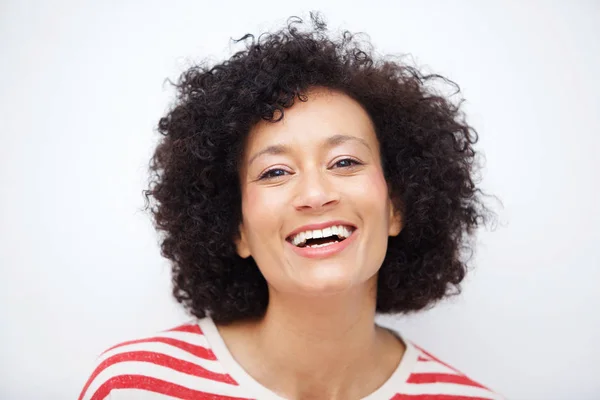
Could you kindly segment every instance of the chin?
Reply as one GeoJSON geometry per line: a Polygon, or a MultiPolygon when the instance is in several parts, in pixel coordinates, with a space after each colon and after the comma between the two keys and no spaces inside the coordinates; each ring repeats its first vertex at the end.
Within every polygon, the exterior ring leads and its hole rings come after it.
{"type": "Polygon", "coordinates": [[[365,280],[359,280],[355,274],[350,274],[347,268],[321,267],[316,270],[314,270],[307,276],[303,276],[302,282],[299,282],[299,285],[303,291],[315,295],[331,295],[348,291],[365,283],[365,280]]]}

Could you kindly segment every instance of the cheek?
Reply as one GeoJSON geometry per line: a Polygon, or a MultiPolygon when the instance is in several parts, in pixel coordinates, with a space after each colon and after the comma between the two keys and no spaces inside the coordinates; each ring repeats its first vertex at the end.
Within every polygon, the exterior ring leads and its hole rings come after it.
{"type": "Polygon", "coordinates": [[[372,169],[369,173],[362,176],[363,180],[360,184],[352,185],[353,197],[356,199],[360,199],[365,206],[368,206],[367,210],[378,211],[376,212],[386,211],[388,203],[388,192],[387,183],[384,178],[383,173],[380,169],[372,169]]]}
{"type": "Polygon", "coordinates": [[[244,218],[248,225],[255,234],[259,234],[264,231],[268,231],[276,225],[278,212],[282,206],[281,196],[274,193],[274,190],[264,190],[264,188],[247,188],[244,193],[243,205],[242,210],[244,218]]]}
{"type": "Polygon", "coordinates": [[[377,171],[373,173],[371,180],[373,183],[373,189],[377,194],[378,199],[383,199],[387,200],[388,194],[388,190],[387,183],[384,177],[382,169],[377,169],[377,171]]]}

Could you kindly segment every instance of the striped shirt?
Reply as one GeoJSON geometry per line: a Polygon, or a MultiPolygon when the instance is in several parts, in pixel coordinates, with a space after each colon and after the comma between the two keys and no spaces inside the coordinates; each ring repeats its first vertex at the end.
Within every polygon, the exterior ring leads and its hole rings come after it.
{"type": "MultiPolygon", "coordinates": [[[[96,367],[83,388],[78,400],[157,400],[180,399],[241,400],[255,399],[260,400],[285,400],[256,381],[237,363],[227,348],[210,316],[197,321],[179,326],[152,336],[122,343],[110,348],[99,357],[96,367]]],[[[394,331],[407,347],[404,356],[390,378],[374,392],[361,400],[494,400],[503,398],[430,354],[394,331]]]]}

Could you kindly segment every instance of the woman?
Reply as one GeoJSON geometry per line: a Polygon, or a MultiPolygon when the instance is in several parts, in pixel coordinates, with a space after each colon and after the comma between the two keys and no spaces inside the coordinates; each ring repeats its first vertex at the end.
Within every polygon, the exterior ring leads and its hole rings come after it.
{"type": "Polygon", "coordinates": [[[496,399],[500,397],[394,332],[374,323],[376,313],[407,313],[424,309],[457,290],[466,272],[465,252],[470,234],[490,215],[482,203],[474,183],[476,132],[462,120],[460,108],[425,85],[439,76],[424,76],[417,70],[397,62],[376,60],[347,32],[337,42],[327,37],[325,24],[315,15],[311,32],[297,29],[302,20],[292,18],[285,29],[262,37],[218,66],[197,66],[184,73],[179,82],[177,103],[158,124],[163,137],[150,164],[154,176],[146,194],[157,229],[164,233],[161,253],[172,262],[174,296],[195,317],[195,321],[149,337],[123,343],[104,352],[79,399],[496,399]]]}

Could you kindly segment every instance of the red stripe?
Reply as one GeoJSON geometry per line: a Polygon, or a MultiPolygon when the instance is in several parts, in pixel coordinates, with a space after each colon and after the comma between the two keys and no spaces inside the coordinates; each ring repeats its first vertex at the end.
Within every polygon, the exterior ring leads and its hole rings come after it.
{"type": "Polygon", "coordinates": [[[478,383],[463,375],[457,375],[441,373],[412,373],[406,383],[418,384],[439,383],[452,383],[456,384],[472,386],[490,390],[478,383]]]}
{"type": "Polygon", "coordinates": [[[111,390],[116,389],[123,389],[132,388],[150,391],[181,399],[216,400],[247,400],[248,398],[233,397],[213,394],[191,389],[163,380],[140,375],[121,375],[112,378],[103,384],[92,396],[91,400],[104,400],[111,390]]]}
{"type": "Polygon", "coordinates": [[[108,358],[98,365],[86,383],[79,398],[81,400],[83,396],[95,378],[105,369],[114,364],[121,362],[135,361],[140,362],[147,362],[169,368],[177,371],[196,376],[216,381],[237,385],[237,382],[232,379],[228,374],[218,373],[210,371],[196,364],[168,356],[160,353],[145,351],[136,351],[117,354],[108,358]]]}
{"type": "Polygon", "coordinates": [[[425,350],[420,347],[416,345],[415,345],[420,351],[433,360],[451,369],[459,374],[464,375],[464,374],[455,368],[448,364],[442,361],[425,350]]]}
{"type": "Polygon", "coordinates": [[[435,395],[435,394],[397,394],[390,400],[491,400],[490,398],[474,397],[461,395],[439,394],[435,395]]]}
{"type": "Polygon", "coordinates": [[[198,334],[203,335],[203,333],[199,325],[195,324],[186,324],[167,330],[168,331],[166,332],[171,331],[185,332],[198,334]]]}
{"type": "Polygon", "coordinates": [[[178,348],[194,355],[198,357],[203,358],[209,360],[218,360],[212,350],[198,345],[195,345],[176,339],[160,337],[152,337],[154,338],[149,338],[129,341],[121,343],[112,347],[108,349],[101,354],[104,354],[116,348],[132,344],[141,343],[158,342],[168,344],[174,346],[178,348]]]}

